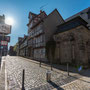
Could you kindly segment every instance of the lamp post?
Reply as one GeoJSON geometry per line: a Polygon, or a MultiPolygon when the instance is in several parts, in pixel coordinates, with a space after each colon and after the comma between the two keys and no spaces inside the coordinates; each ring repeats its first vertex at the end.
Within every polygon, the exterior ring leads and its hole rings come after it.
{"type": "Polygon", "coordinates": [[[0,50],[1,49],[0,59],[0,63],[1,65],[2,56],[2,52],[3,46],[1,46],[0,50]]]}
{"type": "MultiPolygon", "coordinates": [[[[4,32],[3,34],[2,41],[4,41],[4,32]]],[[[3,57],[4,55],[4,47],[3,49],[3,57]]]]}
{"type": "MultiPolygon", "coordinates": [[[[4,48],[2,43],[4,42],[1,43],[1,49],[0,47],[1,51],[0,60],[0,65],[1,63],[1,62],[3,54],[4,48]]],[[[4,32],[2,35],[2,42],[4,39],[4,32]]]]}

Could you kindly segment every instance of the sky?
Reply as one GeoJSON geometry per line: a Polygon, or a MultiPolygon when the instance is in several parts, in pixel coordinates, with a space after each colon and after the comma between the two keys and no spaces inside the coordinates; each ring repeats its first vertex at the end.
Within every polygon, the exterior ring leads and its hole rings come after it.
{"type": "Polygon", "coordinates": [[[11,42],[10,40],[9,46],[11,46],[12,44],[12,46],[16,44],[18,40],[18,37],[23,37],[25,33],[27,36],[28,29],[27,25],[28,21],[28,15],[30,11],[37,14],[39,13],[41,8],[39,7],[43,7],[42,10],[43,10],[48,14],[52,12],[56,7],[57,9],[63,18],[65,19],[81,11],[82,10],[87,8],[90,7],[90,0],[0,0],[0,15],[3,15],[4,13],[5,17],[5,18],[9,17],[13,18],[14,22],[14,24],[12,26],[11,34],[8,35],[11,37],[11,42]]]}

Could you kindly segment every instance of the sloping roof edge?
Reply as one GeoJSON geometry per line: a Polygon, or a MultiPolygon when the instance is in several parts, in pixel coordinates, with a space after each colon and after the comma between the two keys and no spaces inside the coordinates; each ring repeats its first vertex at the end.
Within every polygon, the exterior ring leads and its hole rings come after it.
{"type": "MultiPolygon", "coordinates": [[[[89,24],[79,16],[78,16],[68,21],[68,22],[66,22],[56,27],[58,27],[58,28],[54,34],[57,34],[62,32],[65,32],[65,31],[71,30],[73,27],[72,28],[64,31],[61,31],[59,30],[59,27],[63,26],[64,25],[71,22],[75,20],[81,20],[82,22],[86,24],[84,25],[87,29],[89,28],[86,26],[85,25],[89,24]]],[[[82,25],[83,25],[83,24],[82,25]]]]}

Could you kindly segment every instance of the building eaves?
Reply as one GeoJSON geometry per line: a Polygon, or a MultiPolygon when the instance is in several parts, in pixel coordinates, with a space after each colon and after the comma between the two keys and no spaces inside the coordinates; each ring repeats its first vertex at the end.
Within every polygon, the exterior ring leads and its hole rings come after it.
{"type": "Polygon", "coordinates": [[[88,28],[87,25],[88,23],[79,16],[77,17],[76,17],[70,20],[69,21],[62,24],[56,27],[58,27],[58,28],[55,33],[55,34],[67,31],[72,29],[81,25],[86,26],[84,27],[88,28]]]}
{"type": "Polygon", "coordinates": [[[47,15],[43,10],[42,13],[38,14],[37,16],[32,19],[34,20],[36,18],[41,19],[39,20],[30,28],[33,29],[35,27],[44,20],[47,16],[47,15]],[[42,17],[42,15],[43,14],[46,16],[42,17]]]}
{"type": "Polygon", "coordinates": [[[28,22],[27,27],[32,21],[33,20],[36,18],[40,18],[40,19],[33,27],[32,25],[32,29],[34,27],[39,23],[45,18],[47,17],[42,18],[41,15],[42,17],[42,13],[45,13],[43,14],[47,16],[47,14],[43,11],[41,12],[40,13],[35,15],[35,18],[34,16],[30,22],[29,20],[29,24],[28,22]]]}
{"type": "Polygon", "coordinates": [[[30,15],[30,14],[36,16],[37,16],[37,14],[30,12],[29,13],[28,19],[30,15]]]}
{"type": "Polygon", "coordinates": [[[25,35],[21,41],[20,43],[22,44],[22,43],[29,37],[25,35]]]}
{"type": "Polygon", "coordinates": [[[88,12],[89,9],[90,11],[90,7],[87,8],[71,16],[66,19],[65,18],[65,22],[66,22],[80,15],[80,14],[88,12]]]}

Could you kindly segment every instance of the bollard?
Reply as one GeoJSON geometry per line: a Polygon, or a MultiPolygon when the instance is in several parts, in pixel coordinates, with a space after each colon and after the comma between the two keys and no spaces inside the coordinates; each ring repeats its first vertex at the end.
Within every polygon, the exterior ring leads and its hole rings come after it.
{"type": "Polygon", "coordinates": [[[40,62],[39,66],[41,67],[41,59],[40,62]]]}
{"type": "Polygon", "coordinates": [[[25,70],[23,68],[22,80],[22,90],[25,90],[24,85],[25,74],[25,70]]]}
{"type": "Polygon", "coordinates": [[[46,74],[46,78],[47,82],[51,81],[51,71],[47,71],[46,74]]]}
{"type": "Polygon", "coordinates": [[[67,71],[69,77],[69,63],[67,63],[67,71]]]}
{"type": "Polygon", "coordinates": [[[52,62],[51,65],[51,70],[53,70],[52,67],[52,62]]]}
{"type": "Polygon", "coordinates": [[[50,60],[51,72],[53,69],[52,64],[52,60],[50,60]]]}

